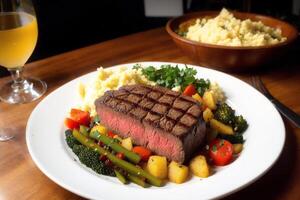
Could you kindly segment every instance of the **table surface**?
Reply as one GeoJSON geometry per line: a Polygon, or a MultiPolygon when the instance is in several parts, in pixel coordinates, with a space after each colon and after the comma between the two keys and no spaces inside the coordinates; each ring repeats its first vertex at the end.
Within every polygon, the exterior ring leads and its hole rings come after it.
{"type": "MultiPolygon", "coordinates": [[[[163,28],[160,28],[115,39],[31,63],[26,66],[25,74],[32,76],[38,77],[46,81],[48,85],[48,90],[44,98],[56,88],[73,79],[89,72],[95,71],[98,66],[105,67],[123,63],[142,61],[165,61],[195,64],[178,49],[167,34],[163,28]]],[[[0,121],[8,127],[7,132],[16,135],[12,141],[0,143],[0,199],[82,199],[82,198],[64,189],[52,181],[39,170],[31,158],[28,151],[25,140],[25,129],[28,118],[35,106],[40,102],[42,98],[34,102],[28,104],[18,105],[10,105],[0,102],[0,121]]],[[[257,181],[244,189],[225,198],[228,199],[288,199],[292,200],[296,199],[300,199],[300,130],[284,119],[286,128],[286,142],[282,153],[279,159],[269,172],[257,181]]],[[[266,86],[276,98],[299,114],[300,114],[300,64],[294,63],[288,59],[282,63],[286,63],[271,69],[269,68],[260,71],[244,74],[231,74],[248,82],[251,76],[256,74],[260,74],[266,86]]],[[[8,78],[1,78],[0,83],[6,82],[8,78]]]]}

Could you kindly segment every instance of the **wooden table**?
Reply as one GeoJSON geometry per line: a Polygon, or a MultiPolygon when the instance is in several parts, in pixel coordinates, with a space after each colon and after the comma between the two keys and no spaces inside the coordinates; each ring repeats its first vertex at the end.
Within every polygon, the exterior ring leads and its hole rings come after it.
{"type": "MultiPolygon", "coordinates": [[[[195,64],[183,54],[174,44],[168,36],[166,32],[161,28],[131,35],[91,46],[66,53],[28,64],[25,71],[30,75],[38,77],[46,81],[48,85],[48,89],[47,93],[44,97],[61,85],[79,76],[89,72],[95,71],[98,66],[109,66],[124,63],[142,61],[168,61],[195,64]]],[[[40,100],[24,105],[7,105],[0,101],[0,120],[10,127],[9,132],[16,135],[14,140],[0,144],[0,199],[81,199],[81,197],[71,193],[53,182],[38,169],[32,160],[28,152],[25,140],[25,128],[29,115],[40,100]]],[[[283,152],[279,159],[269,172],[257,181],[248,187],[226,198],[227,199],[289,199],[291,200],[300,199],[300,131],[285,120],[287,140],[283,152]]],[[[264,82],[272,94],[296,112],[300,114],[300,65],[291,61],[286,64],[271,70],[267,69],[260,73],[264,82]]],[[[234,75],[244,80],[248,80],[252,74],[234,75]]],[[[8,78],[1,78],[0,84],[4,82],[8,78]]],[[[250,100],[249,105],[255,107],[250,100]]]]}

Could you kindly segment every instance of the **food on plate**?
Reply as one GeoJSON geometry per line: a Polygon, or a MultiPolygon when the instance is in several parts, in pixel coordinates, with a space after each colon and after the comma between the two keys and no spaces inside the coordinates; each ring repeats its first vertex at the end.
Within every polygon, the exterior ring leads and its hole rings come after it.
{"type": "Polygon", "coordinates": [[[219,14],[219,15],[214,18],[204,18],[194,19],[190,21],[184,23],[179,26],[179,30],[177,32],[184,37],[191,40],[199,42],[219,45],[232,46],[259,46],[270,45],[279,43],[284,42],[287,38],[282,36],[280,28],[273,28],[264,24],[260,21],[253,21],[249,19],[244,20],[238,19],[234,17],[233,13],[229,12],[227,9],[223,8],[219,14]]]}
{"type": "Polygon", "coordinates": [[[138,154],[139,156],[140,154],[141,160],[146,161],[147,161],[152,154],[152,152],[148,149],[142,146],[136,146],[131,150],[134,152],[138,154]]]}
{"type": "Polygon", "coordinates": [[[203,94],[203,98],[202,98],[206,106],[212,110],[215,110],[217,106],[216,103],[216,101],[214,97],[212,92],[211,91],[207,91],[203,94]]]}
{"type": "Polygon", "coordinates": [[[179,184],[183,183],[184,182],[188,179],[189,173],[189,168],[186,166],[178,163],[174,161],[171,161],[168,167],[168,179],[172,182],[179,184]]]}
{"type": "Polygon", "coordinates": [[[168,174],[168,166],[166,157],[162,156],[159,156],[155,155],[150,157],[147,163],[147,169],[149,173],[156,177],[160,179],[164,179],[167,178],[168,174]]]}
{"type": "Polygon", "coordinates": [[[203,118],[205,122],[209,122],[210,120],[214,118],[214,115],[211,109],[207,107],[203,112],[203,118]]]}
{"type": "Polygon", "coordinates": [[[202,115],[201,108],[197,101],[190,97],[160,86],[133,85],[122,87],[118,90],[107,91],[104,95],[95,101],[97,112],[103,124],[110,129],[115,131],[122,137],[131,137],[135,144],[144,146],[148,148],[156,154],[165,156],[169,159],[181,163],[190,158],[195,151],[201,144],[205,136],[205,124],[202,115]]]}
{"type": "MultiPolygon", "coordinates": [[[[242,115],[236,115],[234,110],[226,103],[222,103],[220,104],[219,104],[214,114],[214,117],[213,124],[215,124],[215,128],[218,129],[218,127],[220,132],[230,133],[229,134],[229,135],[233,133],[242,133],[248,128],[248,124],[246,120],[244,119],[242,115]],[[232,130],[228,127],[230,127],[234,130],[232,130]],[[221,131],[220,130],[221,127],[221,131]]],[[[234,134],[237,135],[239,134],[234,134]]]]}
{"type": "Polygon", "coordinates": [[[130,137],[126,138],[121,141],[121,145],[125,148],[129,150],[132,150],[133,146],[132,141],[130,137]]]}
{"type": "Polygon", "coordinates": [[[232,161],[233,153],[233,146],[229,141],[222,139],[216,139],[212,141],[209,146],[209,154],[214,164],[218,166],[223,166],[231,162],[232,161]]]}
{"type": "MultiPolygon", "coordinates": [[[[158,69],[151,66],[145,67],[135,65],[133,74],[144,77],[144,83],[137,84],[133,81],[129,84],[122,85],[122,83],[112,89],[103,86],[100,96],[92,96],[95,106],[91,107],[86,103],[86,99],[82,99],[86,109],[72,108],[64,122],[66,127],[65,138],[67,144],[82,164],[99,174],[116,177],[123,185],[131,182],[143,187],[156,186],[163,186],[167,180],[178,184],[186,182],[191,174],[201,178],[206,178],[210,176],[210,169],[216,167],[230,164],[243,150],[244,138],[243,134],[249,125],[242,115],[237,115],[234,109],[226,103],[225,95],[220,86],[216,83],[203,79],[196,78],[196,70],[186,67],[181,69],[177,66],[163,65],[158,69]]],[[[84,89],[96,94],[95,87],[91,88],[84,89]]],[[[103,69],[101,75],[109,73],[103,69]]],[[[128,68],[125,72],[130,73],[128,68]]],[[[82,90],[78,91],[82,94],[82,90]]]]}
{"type": "Polygon", "coordinates": [[[210,127],[219,132],[223,134],[232,135],[234,134],[232,127],[228,125],[224,124],[221,122],[215,119],[212,119],[208,122],[210,122],[210,127]]]}
{"type": "Polygon", "coordinates": [[[91,130],[91,132],[99,131],[98,132],[105,135],[106,133],[107,135],[108,129],[106,127],[100,124],[96,124],[98,125],[93,126],[91,130]]]}
{"type": "Polygon", "coordinates": [[[163,185],[163,181],[157,178],[144,170],[140,167],[138,167],[131,163],[121,159],[117,157],[111,152],[110,152],[96,143],[95,142],[94,140],[83,135],[78,131],[75,128],[72,132],[72,134],[75,138],[78,141],[90,150],[99,154],[99,155],[107,157],[108,160],[117,167],[125,171],[129,174],[131,174],[135,176],[139,176],[140,178],[144,178],[151,184],[158,187],[163,185]]]}
{"type": "Polygon", "coordinates": [[[193,174],[196,176],[203,178],[205,178],[209,176],[210,172],[209,166],[207,162],[205,157],[202,155],[198,155],[191,160],[190,164],[190,168],[193,174]]]}

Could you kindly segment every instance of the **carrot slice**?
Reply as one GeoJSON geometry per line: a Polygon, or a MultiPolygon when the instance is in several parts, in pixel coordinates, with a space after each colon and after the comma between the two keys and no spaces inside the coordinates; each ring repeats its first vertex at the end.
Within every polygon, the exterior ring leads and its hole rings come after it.
{"type": "Polygon", "coordinates": [[[140,155],[141,156],[141,160],[146,161],[148,160],[151,155],[152,154],[150,150],[142,146],[137,146],[133,147],[132,151],[140,155]]]}

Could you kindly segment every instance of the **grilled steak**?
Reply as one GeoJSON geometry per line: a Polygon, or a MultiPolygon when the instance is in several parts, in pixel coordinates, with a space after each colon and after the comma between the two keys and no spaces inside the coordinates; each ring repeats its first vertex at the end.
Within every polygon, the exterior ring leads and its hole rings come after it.
{"type": "Polygon", "coordinates": [[[182,163],[190,158],[195,151],[199,148],[204,138],[206,129],[205,124],[202,118],[202,113],[199,104],[191,97],[182,95],[169,89],[157,86],[133,85],[121,87],[119,90],[108,91],[101,97],[95,101],[96,109],[102,123],[110,129],[113,130],[122,137],[131,137],[135,144],[145,146],[157,154],[165,156],[169,159],[182,163]]]}

